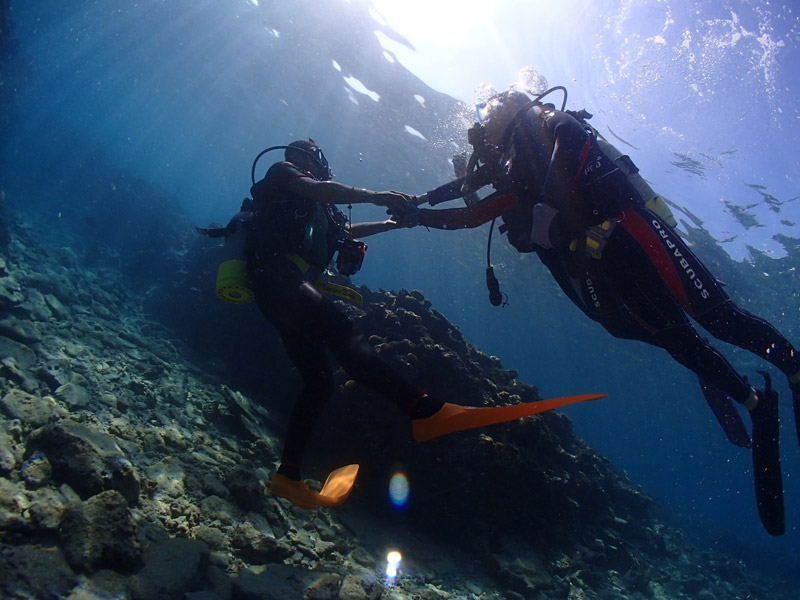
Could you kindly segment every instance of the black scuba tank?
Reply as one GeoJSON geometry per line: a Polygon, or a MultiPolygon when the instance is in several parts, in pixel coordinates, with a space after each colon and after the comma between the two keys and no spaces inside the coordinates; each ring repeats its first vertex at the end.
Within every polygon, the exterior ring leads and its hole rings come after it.
{"type": "Polygon", "coordinates": [[[657,214],[668,224],[672,227],[677,226],[677,222],[663,196],[655,192],[639,173],[639,170],[628,155],[623,154],[620,150],[597,135],[596,143],[600,151],[617,166],[624,175],[643,205],[657,214]]]}

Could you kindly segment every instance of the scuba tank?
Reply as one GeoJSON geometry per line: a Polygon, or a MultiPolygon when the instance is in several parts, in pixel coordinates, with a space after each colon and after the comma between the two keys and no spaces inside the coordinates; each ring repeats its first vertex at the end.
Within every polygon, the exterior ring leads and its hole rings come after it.
{"type": "Polygon", "coordinates": [[[639,173],[639,170],[628,155],[624,155],[621,151],[598,135],[596,135],[596,142],[599,148],[626,176],[629,182],[637,193],[645,207],[654,212],[673,228],[677,226],[677,221],[663,197],[655,192],[639,173]]]}
{"type": "Polygon", "coordinates": [[[254,294],[250,286],[247,270],[246,255],[246,249],[248,234],[253,216],[252,210],[246,210],[243,205],[243,210],[236,214],[222,231],[225,238],[221,258],[221,262],[217,270],[216,289],[217,296],[224,301],[235,304],[243,304],[251,302],[254,298],[254,294]]]}

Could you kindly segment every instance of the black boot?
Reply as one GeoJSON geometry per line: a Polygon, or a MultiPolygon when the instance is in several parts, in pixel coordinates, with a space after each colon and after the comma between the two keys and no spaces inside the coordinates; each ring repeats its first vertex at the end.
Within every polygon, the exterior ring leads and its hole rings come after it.
{"type": "Polygon", "coordinates": [[[783,535],[785,531],[784,498],[779,448],[779,417],[778,394],[772,388],[769,373],[758,371],[765,378],[765,389],[757,391],[757,403],[750,412],[753,425],[753,464],[755,488],[758,511],[762,524],[770,535],[777,536],[783,535]]]}

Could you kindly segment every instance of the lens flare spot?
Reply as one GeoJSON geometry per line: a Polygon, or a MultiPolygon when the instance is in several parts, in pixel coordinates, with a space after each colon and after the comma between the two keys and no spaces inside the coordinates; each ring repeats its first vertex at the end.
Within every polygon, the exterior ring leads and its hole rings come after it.
{"type": "Polygon", "coordinates": [[[392,477],[389,484],[389,496],[392,503],[396,508],[404,508],[408,501],[410,492],[410,485],[406,475],[402,472],[397,472],[392,477]]]}
{"type": "Polygon", "coordinates": [[[399,567],[402,557],[401,553],[398,551],[390,551],[387,555],[386,575],[388,579],[392,580],[396,578],[399,572],[399,567]]]}

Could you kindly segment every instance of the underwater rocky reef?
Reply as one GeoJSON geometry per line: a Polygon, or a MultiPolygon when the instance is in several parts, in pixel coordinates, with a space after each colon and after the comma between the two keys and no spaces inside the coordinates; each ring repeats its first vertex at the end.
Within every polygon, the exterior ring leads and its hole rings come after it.
{"type": "MultiPolygon", "coordinates": [[[[4,207],[0,217],[0,595],[5,598],[248,600],[322,599],[594,599],[631,598],[678,599],[791,598],[792,594],[733,558],[703,549],[626,476],[574,435],[568,417],[554,412],[420,444],[413,444],[409,422],[387,402],[336,373],[338,387],[308,458],[308,475],[323,479],[331,469],[353,461],[362,464],[359,479],[350,500],[341,509],[304,511],[270,495],[267,488],[279,454],[286,411],[299,385],[274,335],[254,308],[223,306],[212,293],[217,247],[193,234],[186,218],[161,219],[164,203],[157,203],[150,221],[140,199],[154,192],[130,181],[119,189],[138,210],[136,226],[126,235],[119,209],[103,216],[103,238],[44,216],[4,207]],[[412,490],[403,511],[388,502],[388,479],[401,470],[412,490]],[[386,576],[386,553],[394,549],[403,553],[397,577],[386,576]]],[[[473,345],[419,291],[362,289],[364,307],[344,306],[384,358],[431,393],[474,406],[537,400],[538,390],[473,345]]]]}

